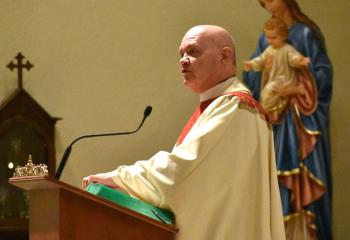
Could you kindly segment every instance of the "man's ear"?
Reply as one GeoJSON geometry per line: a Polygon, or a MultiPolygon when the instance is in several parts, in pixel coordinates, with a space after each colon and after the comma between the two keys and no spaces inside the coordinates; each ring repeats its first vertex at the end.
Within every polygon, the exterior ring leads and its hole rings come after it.
{"type": "Polygon", "coordinates": [[[228,62],[232,63],[233,54],[232,49],[228,47],[224,47],[222,50],[222,56],[221,61],[222,63],[226,63],[228,62]]]}

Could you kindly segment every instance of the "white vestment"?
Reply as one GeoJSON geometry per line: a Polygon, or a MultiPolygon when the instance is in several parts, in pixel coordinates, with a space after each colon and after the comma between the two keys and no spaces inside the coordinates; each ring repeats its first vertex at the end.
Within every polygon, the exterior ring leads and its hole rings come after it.
{"type": "Polygon", "coordinates": [[[201,94],[201,100],[217,97],[205,110],[200,116],[186,136],[181,144],[175,146],[171,152],[160,151],[147,161],[139,161],[130,166],[121,166],[115,172],[114,181],[132,195],[140,199],[162,208],[169,208],[175,213],[177,226],[180,230],[176,237],[177,240],[281,240],[285,239],[283,220],[276,171],[272,131],[267,124],[255,110],[240,102],[238,97],[221,94],[237,91],[249,92],[237,78],[232,78],[201,94]]]}

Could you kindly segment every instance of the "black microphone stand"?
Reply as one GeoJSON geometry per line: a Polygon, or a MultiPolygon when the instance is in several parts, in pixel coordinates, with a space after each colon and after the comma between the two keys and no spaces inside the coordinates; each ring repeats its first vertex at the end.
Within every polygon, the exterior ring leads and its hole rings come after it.
{"type": "Polygon", "coordinates": [[[66,148],[62,158],[59,166],[57,170],[55,175],[55,179],[59,180],[64,168],[67,161],[70,155],[72,148],[73,145],[78,141],[85,138],[102,137],[107,136],[111,136],[124,135],[136,133],[142,126],[147,117],[149,116],[152,111],[152,107],[151,106],[147,106],[144,111],[144,116],[141,122],[136,130],[127,132],[108,133],[102,134],[94,134],[84,135],[77,138],[71,142],[67,148],[66,148]]]}

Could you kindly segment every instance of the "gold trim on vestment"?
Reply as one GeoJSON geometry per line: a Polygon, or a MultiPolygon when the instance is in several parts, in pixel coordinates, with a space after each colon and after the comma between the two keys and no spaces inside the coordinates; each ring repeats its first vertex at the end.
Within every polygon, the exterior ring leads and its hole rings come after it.
{"type": "Polygon", "coordinates": [[[316,215],[312,212],[308,210],[301,210],[301,211],[294,213],[288,215],[283,217],[285,224],[291,220],[295,218],[297,218],[301,216],[304,217],[309,217],[311,218],[311,222],[306,224],[306,226],[310,229],[315,232],[317,232],[317,227],[313,222],[315,221],[316,217],[316,215]]]}
{"type": "Polygon", "coordinates": [[[312,240],[313,239],[318,239],[311,236],[316,236],[317,232],[317,227],[314,222],[315,222],[316,216],[314,213],[308,210],[301,210],[301,211],[287,215],[288,216],[283,217],[285,227],[287,228],[288,225],[286,224],[293,224],[293,219],[296,224],[298,220],[305,221],[306,224],[305,225],[312,240]],[[300,220],[303,219],[305,220],[300,220]]]}
{"type": "Polygon", "coordinates": [[[318,178],[310,171],[308,170],[307,166],[302,163],[300,163],[300,165],[303,169],[308,175],[312,180],[313,180],[319,185],[324,188],[326,188],[326,185],[318,178]]]}
{"type": "Polygon", "coordinates": [[[322,135],[321,131],[306,129],[301,120],[301,118],[299,110],[296,104],[295,103],[294,108],[297,118],[296,119],[301,127],[307,134],[315,136],[319,136],[322,135]]]}
{"type": "Polygon", "coordinates": [[[300,168],[296,168],[291,170],[286,171],[282,171],[278,170],[277,173],[278,176],[290,176],[295,175],[300,173],[300,168]]]}
{"type": "Polygon", "coordinates": [[[304,163],[300,162],[299,164],[299,168],[297,168],[290,170],[286,171],[282,171],[278,170],[277,173],[278,176],[288,177],[293,175],[300,174],[300,168],[301,168],[305,171],[308,176],[309,177],[314,181],[320,186],[324,188],[326,188],[325,184],[310,171],[309,170],[307,166],[304,163]]]}
{"type": "MultiPolygon", "coordinates": [[[[290,177],[294,175],[301,174],[301,169],[306,173],[308,178],[309,178],[320,187],[324,189],[324,191],[326,191],[326,187],[325,184],[312,173],[308,170],[307,166],[305,166],[301,161],[299,164],[299,168],[293,169],[289,171],[277,171],[277,175],[283,177],[290,177]]],[[[295,197],[293,190],[294,189],[290,189],[291,191],[291,196],[290,201],[293,202],[295,197]]]]}
{"type": "Polygon", "coordinates": [[[285,222],[291,220],[293,218],[295,218],[301,215],[301,214],[309,216],[314,219],[316,218],[316,215],[312,212],[308,210],[301,210],[301,211],[293,213],[283,217],[283,218],[285,222]]]}

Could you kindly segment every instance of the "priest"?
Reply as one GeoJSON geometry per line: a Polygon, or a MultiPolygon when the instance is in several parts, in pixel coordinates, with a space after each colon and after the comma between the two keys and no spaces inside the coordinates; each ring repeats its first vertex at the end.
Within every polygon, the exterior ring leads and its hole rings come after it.
{"type": "Polygon", "coordinates": [[[201,25],[191,28],[183,37],[179,50],[181,56],[180,64],[184,85],[199,96],[200,103],[184,128],[171,152],[160,151],[148,160],[139,161],[129,166],[121,166],[110,172],[91,175],[83,179],[83,189],[90,183],[99,183],[122,190],[135,197],[158,207],[171,210],[175,213],[177,226],[180,230],[176,237],[177,240],[229,240],[233,239],[262,240],[281,240],[285,238],[275,161],[272,131],[266,115],[258,103],[251,97],[251,93],[236,76],[236,62],[234,41],[228,32],[221,27],[209,25],[201,25]]]}

